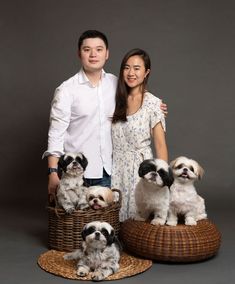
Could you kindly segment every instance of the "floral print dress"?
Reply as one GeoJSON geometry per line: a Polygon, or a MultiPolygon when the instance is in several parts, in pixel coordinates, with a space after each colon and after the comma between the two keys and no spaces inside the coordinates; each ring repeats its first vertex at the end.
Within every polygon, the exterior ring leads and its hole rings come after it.
{"type": "Polygon", "coordinates": [[[121,190],[122,194],[122,206],[120,212],[120,221],[123,221],[129,218],[134,218],[136,211],[135,198],[134,191],[139,179],[138,171],[140,163],[144,160],[153,158],[151,147],[151,132],[153,127],[160,122],[165,132],[165,120],[164,115],[160,108],[161,100],[154,96],[154,95],[146,91],[142,105],[138,111],[132,115],[127,116],[127,122],[119,122],[112,125],[113,158],[112,173],[111,179],[112,187],[121,190]]]}

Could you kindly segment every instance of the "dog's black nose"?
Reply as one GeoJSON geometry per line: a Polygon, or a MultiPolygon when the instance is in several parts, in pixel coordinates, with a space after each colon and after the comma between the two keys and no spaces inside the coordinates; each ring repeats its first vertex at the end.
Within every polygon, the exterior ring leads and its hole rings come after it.
{"type": "Polygon", "coordinates": [[[77,162],[75,161],[73,161],[73,165],[77,165],[77,162]]]}
{"type": "Polygon", "coordinates": [[[183,172],[187,172],[189,170],[187,168],[183,168],[183,172]]]}
{"type": "Polygon", "coordinates": [[[100,239],[100,232],[95,232],[95,239],[98,240],[100,239]]]}
{"type": "Polygon", "coordinates": [[[94,199],[93,202],[96,203],[99,201],[96,199],[94,199]]]}

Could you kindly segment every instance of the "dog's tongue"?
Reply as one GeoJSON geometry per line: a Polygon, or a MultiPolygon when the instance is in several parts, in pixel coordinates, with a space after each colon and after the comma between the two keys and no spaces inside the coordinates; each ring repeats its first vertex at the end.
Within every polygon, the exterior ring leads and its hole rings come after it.
{"type": "Polygon", "coordinates": [[[93,207],[95,209],[100,209],[102,207],[98,204],[94,204],[93,207]]]}

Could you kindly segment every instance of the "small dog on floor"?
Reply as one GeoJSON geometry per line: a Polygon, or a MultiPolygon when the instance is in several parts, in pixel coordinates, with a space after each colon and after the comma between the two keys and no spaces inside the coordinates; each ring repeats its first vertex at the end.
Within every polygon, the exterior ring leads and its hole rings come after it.
{"type": "Polygon", "coordinates": [[[81,153],[66,153],[65,155],[61,156],[59,160],[58,165],[62,170],[62,176],[58,187],[57,194],[57,198],[59,205],[63,207],[66,213],[70,214],[76,209],[84,209],[89,207],[86,199],[87,187],[83,186],[84,182],[84,172],[88,164],[86,157],[81,153]]]}
{"type": "Polygon", "coordinates": [[[88,190],[87,196],[87,200],[89,205],[92,209],[99,209],[104,208],[110,205],[114,202],[114,196],[112,191],[110,188],[101,186],[90,186],[88,190]]]}
{"type": "Polygon", "coordinates": [[[77,265],[77,276],[83,277],[87,275],[91,272],[91,276],[92,280],[96,281],[100,281],[104,279],[113,274],[119,270],[119,262],[120,258],[119,243],[115,235],[113,227],[109,223],[105,222],[94,221],[89,223],[85,225],[82,231],[82,236],[83,240],[82,244],[82,248],[70,253],[64,254],[64,259],[69,260],[73,259],[78,260],[77,265]]]}
{"type": "Polygon", "coordinates": [[[205,204],[204,199],[197,194],[194,184],[195,181],[201,179],[204,173],[203,168],[194,160],[182,156],[177,158],[173,161],[170,164],[172,168],[174,177],[174,182],[170,190],[170,204],[168,217],[167,221],[167,225],[176,226],[178,222],[178,215],[183,215],[185,219],[185,225],[196,225],[198,220],[206,219],[207,215],[205,209],[205,204]]]}
{"type": "Polygon", "coordinates": [[[151,214],[155,215],[153,219],[150,224],[157,225],[164,225],[167,218],[167,214],[169,206],[169,189],[173,182],[173,177],[172,172],[168,164],[164,160],[158,159],[149,159],[144,161],[140,164],[139,171],[139,175],[141,178],[139,182],[136,187],[135,194],[135,198],[137,210],[134,220],[144,221],[148,219],[151,214]]]}

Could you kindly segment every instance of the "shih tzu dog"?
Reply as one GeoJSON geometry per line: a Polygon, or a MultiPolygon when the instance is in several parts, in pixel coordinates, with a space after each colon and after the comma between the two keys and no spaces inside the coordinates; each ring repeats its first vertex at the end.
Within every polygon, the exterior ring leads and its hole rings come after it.
{"type": "Polygon", "coordinates": [[[173,177],[172,172],[168,164],[164,160],[158,159],[149,159],[142,162],[139,167],[139,175],[141,178],[136,187],[135,194],[135,198],[137,210],[135,220],[144,221],[148,219],[151,214],[155,217],[152,219],[151,224],[156,225],[164,225],[166,221],[169,207],[169,189],[173,182],[173,177]]]}
{"type": "Polygon", "coordinates": [[[83,240],[81,249],[75,250],[74,252],[65,254],[63,259],[69,260],[73,259],[77,260],[77,276],[83,277],[87,275],[91,272],[91,276],[92,280],[96,281],[100,281],[104,279],[113,274],[119,270],[119,262],[120,258],[119,243],[117,238],[115,235],[113,227],[107,222],[94,221],[85,225],[82,231],[82,236],[83,240]]]}
{"type": "Polygon", "coordinates": [[[197,194],[194,184],[195,181],[201,179],[204,173],[203,168],[194,160],[182,156],[177,158],[169,164],[171,165],[174,177],[174,182],[170,190],[170,204],[168,217],[167,221],[167,225],[176,226],[178,222],[178,215],[183,215],[186,225],[196,225],[198,220],[206,219],[207,215],[205,209],[205,204],[204,199],[197,194]]]}
{"type": "Polygon", "coordinates": [[[101,186],[90,186],[87,193],[87,201],[90,207],[94,209],[99,209],[104,208],[110,205],[114,202],[114,196],[112,191],[110,188],[101,186]]]}
{"type": "Polygon", "coordinates": [[[89,207],[86,199],[86,195],[87,187],[83,186],[84,182],[84,172],[88,164],[86,157],[81,153],[67,153],[60,157],[58,164],[59,168],[61,168],[62,172],[62,176],[58,187],[57,194],[57,198],[59,205],[63,207],[66,212],[70,214],[76,209],[84,209],[89,207]]]}

